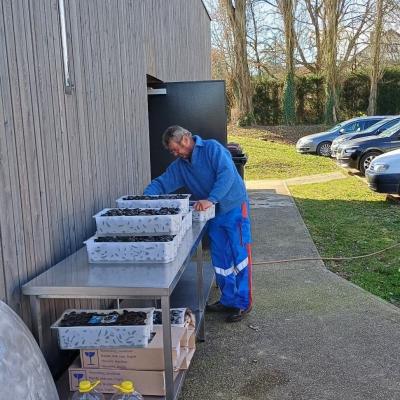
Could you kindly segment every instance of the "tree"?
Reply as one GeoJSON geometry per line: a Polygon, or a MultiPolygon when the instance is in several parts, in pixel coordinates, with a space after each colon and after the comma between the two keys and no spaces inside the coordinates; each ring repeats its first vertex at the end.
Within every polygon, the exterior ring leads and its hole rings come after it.
{"type": "Polygon", "coordinates": [[[295,84],[294,79],[295,75],[294,68],[295,70],[294,57],[295,44],[294,21],[294,0],[277,0],[278,7],[282,16],[284,27],[285,40],[286,58],[286,73],[283,98],[283,114],[285,123],[289,125],[294,124],[296,120],[296,114],[295,101],[296,103],[295,84]]]}
{"type": "Polygon", "coordinates": [[[212,20],[211,27],[211,37],[212,49],[211,53],[212,59],[212,75],[213,79],[222,79],[227,81],[227,82],[231,80],[233,65],[233,44],[232,33],[229,24],[224,6],[219,2],[217,3],[208,1],[208,6],[212,20]]]}
{"type": "Polygon", "coordinates": [[[326,91],[325,114],[325,123],[337,122],[337,108],[338,104],[337,87],[338,83],[337,70],[337,43],[340,0],[326,0],[325,9],[326,7],[326,17],[325,58],[326,91]]]}
{"type": "Polygon", "coordinates": [[[257,18],[256,14],[255,5],[256,0],[249,0],[248,6],[249,10],[249,14],[251,23],[251,28],[252,34],[251,36],[249,28],[247,31],[248,45],[252,50],[254,54],[254,65],[257,71],[257,76],[261,76],[262,72],[261,59],[259,51],[259,30],[257,18]]]}
{"type": "Polygon", "coordinates": [[[253,91],[252,88],[247,58],[246,22],[246,0],[221,0],[225,6],[232,35],[233,41],[233,83],[235,103],[235,111],[233,114],[233,120],[246,124],[250,122],[251,116],[253,111],[252,100],[253,91]]]}
{"type": "Polygon", "coordinates": [[[373,39],[371,45],[371,62],[370,85],[370,89],[368,111],[368,115],[373,115],[376,113],[377,93],[378,81],[382,78],[381,48],[381,44],[383,25],[383,16],[384,0],[377,0],[376,7],[376,11],[375,30],[373,34],[373,39]]]}
{"type": "Polygon", "coordinates": [[[270,24],[271,17],[276,14],[275,9],[271,10],[266,7],[261,0],[247,0],[248,5],[247,8],[248,13],[247,22],[248,20],[247,30],[248,61],[251,75],[256,74],[260,77],[265,73],[272,78],[275,78],[273,67],[273,63],[271,63],[271,58],[276,64],[277,58],[274,53],[274,42],[270,35],[274,29],[270,24]]]}
{"type": "MultiPolygon", "coordinates": [[[[332,26],[328,23],[327,19],[330,14],[328,11],[330,4],[330,0],[299,0],[299,4],[297,10],[295,25],[297,51],[299,59],[296,62],[306,67],[309,71],[318,75],[322,74],[325,66],[328,34],[327,33],[328,28],[332,26]]],[[[337,66],[340,77],[344,71],[351,67],[353,57],[362,43],[365,35],[372,23],[372,6],[373,0],[338,0],[336,11],[336,44],[337,66]]]]}
{"type": "Polygon", "coordinates": [[[299,12],[296,18],[297,22],[296,44],[299,58],[298,63],[303,65],[311,72],[315,74],[320,74],[323,67],[323,22],[322,13],[324,2],[324,0],[302,0],[297,8],[299,12]]]}

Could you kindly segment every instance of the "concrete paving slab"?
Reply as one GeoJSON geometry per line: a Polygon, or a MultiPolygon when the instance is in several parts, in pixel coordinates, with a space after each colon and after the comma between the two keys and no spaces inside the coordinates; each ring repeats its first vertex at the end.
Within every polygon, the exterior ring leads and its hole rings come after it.
{"type": "MultiPolygon", "coordinates": [[[[242,400],[395,400],[400,399],[400,315],[399,309],[357,287],[327,270],[321,261],[304,261],[295,263],[258,265],[254,266],[254,311],[238,324],[225,324],[223,315],[207,313],[206,318],[207,342],[199,344],[180,397],[183,400],[233,399],[242,400]]],[[[249,194],[254,202],[252,212],[255,260],[274,260],[293,257],[319,255],[290,196],[260,186],[258,192],[249,194]],[[257,206],[265,201],[270,206],[257,206]]],[[[218,293],[214,291],[212,300],[218,298],[218,293]]]]}
{"type": "Polygon", "coordinates": [[[269,190],[274,192],[272,193],[281,194],[289,194],[288,189],[284,181],[280,180],[256,180],[252,181],[246,181],[246,188],[249,190],[269,190]]]}
{"type": "Polygon", "coordinates": [[[316,183],[321,183],[341,179],[345,179],[349,176],[348,171],[344,170],[328,173],[318,174],[307,176],[291,178],[284,180],[276,180],[272,179],[268,180],[261,180],[247,181],[246,186],[248,190],[254,190],[263,189],[267,188],[275,190],[277,194],[282,194],[286,193],[285,185],[296,185],[316,183]]]}
{"type": "Polygon", "coordinates": [[[337,172],[327,173],[301,177],[297,177],[284,180],[287,185],[298,185],[305,184],[320,183],[327,182],[332,180],[345,179],[349,176],[343,172],[339,171],[337,172]]]}
{"type": "Polygon", "coordinates": [[[253,258],[254,262],[268,261],[304,257],[319,257],[318,252],[305,225],[302,220],[298,210],[286,186],[284,194],[282,189],[279,194],[269,189],[249,190],[250,205],[252,218],[253,250],[253,258]]]}

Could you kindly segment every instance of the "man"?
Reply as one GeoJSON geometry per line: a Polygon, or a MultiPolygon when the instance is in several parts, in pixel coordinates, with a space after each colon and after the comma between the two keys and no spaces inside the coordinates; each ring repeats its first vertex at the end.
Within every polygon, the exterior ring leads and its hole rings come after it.
{"type": "Polygon", "coordinates": [[[163,144],[177,159],[167,168],[166,172],[151,182],[144,191],[144,195],[154,195],[171,193],[184,186],[188,188],[196,202],[194,208],[199,211],[203,211],[215,204],[216,208],[216,217],[210,221],[208,231],[211,247],[211,256],[216,275],[216,280],[221,292],[221,300],[207,306],[207,311],[228,312],[227,322],[239,322],[252,308],[251,252],[250,245],[251,240],[247,193],[242,179],[238,173],[228,150],[215,140],[204,140],[198,136],[194,136],[187,130],[179,126],[171,126],[164,133],[162,138],[163,144]]]}

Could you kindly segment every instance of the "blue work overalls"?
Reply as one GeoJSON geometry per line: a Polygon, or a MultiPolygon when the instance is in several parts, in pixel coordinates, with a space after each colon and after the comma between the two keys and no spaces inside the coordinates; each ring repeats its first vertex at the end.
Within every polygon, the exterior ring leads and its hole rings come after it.
{"type": "Polygon", "coordinates": [[[211,244],[211,257],[216,276],[216,280],[221,292],[220,302],[225,306],[246,310],[252,305],[252,282],[251,259],[251,237],[249,216],[248,209],[248,203],[244,202],[241,207],[237,207],[226,213],[218,215],[210,221],[208,231],[211,244]]]}

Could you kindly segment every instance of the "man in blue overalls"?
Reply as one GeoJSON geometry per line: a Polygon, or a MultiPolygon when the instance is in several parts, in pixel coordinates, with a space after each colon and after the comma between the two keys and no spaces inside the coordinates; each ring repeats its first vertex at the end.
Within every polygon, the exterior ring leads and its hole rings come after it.
{"type": "Polygon", "coordinates": [[[152,181],[144,191],[144,195],[155,195],[171,193],[184,186],[188,189],[196,201],[194,208],[199,211],[203,211],[215,204],[216,208],[216,217],[210,221],[208,232],[210,238],[211,256],[216,276],[216,280],[221,292],[220,300],[207,306],[207,311],[228,312],[227,322],[238,322],[252,309],[251,239],[247,194],[243,180],[238,173],[228,150],[215,140],[204,140],[198,136],[194,136],[187,130],[179,126],[171,126],[164,132],[162,140],[164,145],[177,159],[167,168],[166,172],[152,181]]]}

